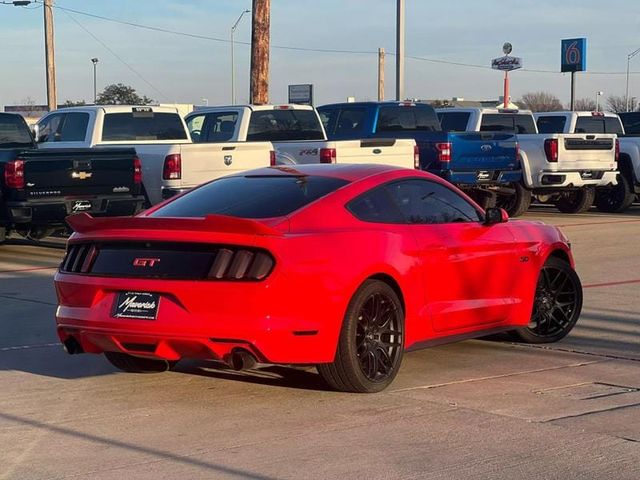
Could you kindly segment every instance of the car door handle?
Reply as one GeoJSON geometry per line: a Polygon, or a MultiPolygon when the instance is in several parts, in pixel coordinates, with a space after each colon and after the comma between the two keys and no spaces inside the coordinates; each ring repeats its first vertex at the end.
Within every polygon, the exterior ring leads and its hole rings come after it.
{"type": "Polygon", "coordinates": [[[373,154],[378,154],[382,153],[382,150],[377,148],[373,150],[373,154]]]}

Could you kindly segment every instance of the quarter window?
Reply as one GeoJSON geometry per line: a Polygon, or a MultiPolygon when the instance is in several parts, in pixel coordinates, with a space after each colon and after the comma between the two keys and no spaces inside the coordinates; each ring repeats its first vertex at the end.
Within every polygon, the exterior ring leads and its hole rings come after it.
{"type": "Polygon", "coordinates": [[[481,220],[480,213],[469,202],[447,187],[438,183],[426,180],[413,179],[388,184],[387,189],[402,213],[407,223],[414,224],[437,224],[467,222],[477,222],[481,220]]]}

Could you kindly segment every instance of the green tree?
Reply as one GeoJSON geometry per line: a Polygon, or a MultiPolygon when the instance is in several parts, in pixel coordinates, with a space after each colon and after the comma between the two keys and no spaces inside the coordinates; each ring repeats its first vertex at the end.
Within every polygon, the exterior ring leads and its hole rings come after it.
{"type": "Polygon", "coordinates": [[[139,96],[133,87],[132,87],[120,83],[108,85],[98,96],[96,103],[100,105],[147,105],[153,103],[152,99],[145,96],[139,96]]]}
{"type": "Polygon", "coordinates": [[[85,106],[86,104],[85,100],[74,101],[72,100],[67,100],[60,106],[63,107],[68,107],[81,106],[85,106]]]}

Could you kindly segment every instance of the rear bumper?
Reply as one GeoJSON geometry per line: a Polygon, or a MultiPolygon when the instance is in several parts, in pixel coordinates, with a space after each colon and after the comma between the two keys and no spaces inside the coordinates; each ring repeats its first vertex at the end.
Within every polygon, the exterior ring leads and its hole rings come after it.
{"type": "Polygon", "coordinates": [[[10,225],[30,224],[35,225],[64,225],[66,217],[74,213],[87,212],[94,216],[129,216],[141,211],[144,199],[143,195],[133,195],[118,196],[110,195],[108,196],[92,196],[71,198],[67,197],[20,201],[9,201],[4,204],[6,223],[10,225]]]}
{"type": "Polygon", "coordinates": [[[292,299],[283,277],[274,274],[263,282],[184,281],[166,281],[154,279],[125,279],[58,273],[54,279],[59,303],[56,313],[57,333],[62,342],[72,337],[79,342],[84,352],[97,353],[108,351],[124,352],[132,355],[170,360],[185,358],[225,360],[237,349],[249,351],[260,361],[266,363],[311,364],[333,361],[343,313],[335,304],[325,305],[321,315],[307,307],[312,298],[292,299]],[[135,291],[157,293],[160,297],[158,313],[155,320],[117,318],[113,316],[115,302],[119,291],[135,291]]]}
{"type": "Polygon", "coordinates": [[[522,170],[484,170],[481,169],[472,171],[463,171],[447,170],[439,172],[438,175],[457,185],[466,185],[479,187],[483,186],[502,185],[518,182],[522,179],[522,170]]]}
{"type": "Polygon", "coordinates": [[[566,188],[592,186],[597,187],[611,186],[617,184],[617,179],[618,171],[579,170],[573,171],[548,171],[542,170],[535,179],[536,183],[532,188],[566,188]]]}

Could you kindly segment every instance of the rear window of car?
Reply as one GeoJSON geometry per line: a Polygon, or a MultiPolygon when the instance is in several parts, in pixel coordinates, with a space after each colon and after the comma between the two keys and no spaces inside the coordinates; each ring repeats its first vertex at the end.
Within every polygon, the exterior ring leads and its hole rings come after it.
{"type": "Polygon", "coordinates": [[[261,110],[252,112],[250,119],[246,141],[288,141],[311,140],[321,140],[325,138],[323,128],[318,116],[314,110],[275,109],[273,110],[261,110]]]}
{"type": "Polygon", "coordinates": [[[498,113],[496,114],[483,114],[480,129],[480,131],[493,131],[491,132],[502,131],[513,132],[517,134],[536,134],[536,129],[534,121],[531,115],[524,114],[520,115],[511,113],[498,113]]]}
{"type": "Polygon", "coordinates": [[[319,110],[319,114],[328,136],[334,135],[347,136],[357,134],[363,130],[364,123],[366,115],[366,109],[361,107],[331,108],[319,110]]]}
{"type": "Polygon", "coordinates": [[[624,113],[618,114],[621,120],[624,127],[625,133],[631,135],[640,135],[640,112],[630,112],[628,113],[624,113]]]}
{"type": "Polygon", "coordinates": [[[415,131],[440,131],[440,124],[434,109],[430,106],[426,105],[414,106],[386,106],[380,108],[377,123],[376,132],[392,132],[415,131]]]}
{"type": "Polygon", "coordinates": [[[18,146],[25,145],[31,145],[33,141],[28,128],[22,117],[10,114],[4,115],[0,114],[0,145],[5,147],[14,145],[18,146]]]}
{"type": "Polygon", "coordinates": [[[103,124],[102,141],[143,141],[166,140],[187,140],[187,135],[179,114],[175,113],[161,113],[150,111],[111,113],[105,115],[103,124]]]}
{"type": "Polygon", "coordinates": [[[543,133],[547,134],[552,133],[563,133],[564,131],[566,121],[566,117],[558,115],[551,116],[542,116],[538,117],[537,121],[537,125],[539,133],[543,133]]]}
{"type": "Polygon", "coordinates": [[[439,112],[438,116],[443,131],[464,132],[466,131],[470,115],[470,113],[466,112],[439,112]]]}
{"type": "Polygon", "coordinates": [[[267,218],[285,216],[334,191],[349,183],[342,179],[318,176],[301,176],[279,175],[277,176],[251,176],[225,177],[207,184],[190,192],[152,213],[151,217],[202,217],[215,214],[244,218],[267,218]]]}

